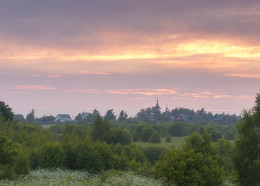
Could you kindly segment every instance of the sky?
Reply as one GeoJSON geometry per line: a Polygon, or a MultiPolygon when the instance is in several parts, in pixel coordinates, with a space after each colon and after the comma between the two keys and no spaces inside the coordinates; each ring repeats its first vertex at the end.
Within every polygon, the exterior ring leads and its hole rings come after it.
{"type": "Polygon", "coordinates": [[[27,115],[33,108],[37,117],[45,115],[55,115],[59,113],[67,113],[74,116],[81,112],[90,112],[94,109],[98,109],[103,115],[108,109],[114,109],[117,116],[121,110],[126,110],[129,116],[134,116],[140,109],[155,106],[157,97],[163,112],[166,106],[170,109],[181,107],[197,110],[203,108],[214,113],[241,114],[244,109],[251,109],[254,105],[255,96],[260,90],[260,0],[154,0],[60,0],[46,0],[42,1],[28,0],[0,0],[0,99],[10,106],[15,113],[27,115]]]}

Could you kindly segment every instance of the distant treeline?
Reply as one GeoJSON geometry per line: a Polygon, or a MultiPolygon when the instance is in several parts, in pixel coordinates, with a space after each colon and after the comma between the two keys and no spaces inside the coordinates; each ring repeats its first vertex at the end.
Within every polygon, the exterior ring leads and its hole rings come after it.
{"type": "MultiPolygon", "coordinates": [[[[228,125],[237,123],[241,118],[241,116],[225,114],[224,112],[221,114],[214,114],[211,112],[206,112],[204,108],[196,111],[185,108],[177,108],[170,110],[168,108],[162,113],[160,107],[150,107],[145,109],[141,109],[134,117],[129,117],[126,111],[122,110],[117,117],[113,109],[107,110],[106,114],[103,117],[109,120],[118,121],[120,122],[126,120],[134,120],[141,121],[145,122],[149,124],[154,124],[164,122],[186,122],[186,123],[190,122],[203,124],[207,124],[218,123],[224,125],[228,125]]],[[[55,117],[53,115],[38,117],[35,116],[35,111],[33,108],[32,111],[27,114],[25,118],[20,114],[15,114],[14,118],[22,122],[32,123],[47,124],[51,124],[65,122],[72,122],[71,117],[67,114],[60,114],[55,117]],[[57,118],[59,117],[65,117],[63,118],[57,118]]],[[[84,112],[78,113],[78,115],[74,118],[73,122],[93,122],[97,115],[101,115],[98,110],[94,109],[93,112],[84,112]]]]}
{"type": "MultiPolygon", "coordinates": [[[[103,118],[98,111],[85,115],[86,117],[71,123],[57,124],[47,127],[35,123],[32,119],[30,123],[24,123],[13,119],[12,109],[3,102],[0,102],[0,179],[14,179],[21,175],[26,175],[30,170],[44,168],[58,168],[74,170],[83,170],[92,173],[99,173],[109,170],[131,171],[135,173],[161,180],[166,184],[183,185],[222,185],[230,183],[239,183],[243,185],[260,185],[260,164],[259,160],[260,146],[260,137],[259,133],[260,123],[260,94],[256,100],[256,105],[251,111],[245,112],[242,119],[235,125],[222,125],[214,122],[210,123],[186,122],[175,120],[158,122],[157,116],[163,116],[165,113],[159,113],[157,108],[148,122],[144,121],[140,117],[128,118],[126,111],[121,111],[119,117],[115,117],[113,110],[109,110],[103,118]],[[186,136],[183,145],[178,148],[173,147],[166,149],[162,147],[141,147],[134,145],[133,141],[141,141],[149,143],[161,143],[162,138],[169,143],[175,137],[186,136]]],[[[28,118],[35,119],[33,109],[28,118]]],[[[203,116],[207,112],[198,112],[203,116]]]]}

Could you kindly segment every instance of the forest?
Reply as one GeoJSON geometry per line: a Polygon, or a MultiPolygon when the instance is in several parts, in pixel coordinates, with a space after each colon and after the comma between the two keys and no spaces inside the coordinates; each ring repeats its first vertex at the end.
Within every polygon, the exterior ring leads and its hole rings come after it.
{"type": "MultiPolygon", "coordinates": [[[[32,122],[15,120],[12,110],[5,102],[0,101],[0,185],[35,185],[35,183],[58,185],[98,185],[102,184],[115,185],[223,185],[260,185],[260,94],[256,94],[255,107],[248,111],[244,111],[241,118],[230,116],[225,116],[234,119],[228,124],[222,124],[214,122],[214,115],[204,112],[190,112],[186,109],[186,114],[189,118],[190,122],[172,120],[165,114],[157,113],[151,109],[151,115],[149,109],[142,109],[135,118],[127,118],[126,112],[122,111],[117,120],[111,108],[103,118],[97,110],[88,114],[88,119],[81,118],[81,113],[76,118],[76,122],[69,122],[46,125],[37,123],[31,112],[32,122]]],[[[176,113],[181,109],[174,109],[171,113],[176,113]]]]}

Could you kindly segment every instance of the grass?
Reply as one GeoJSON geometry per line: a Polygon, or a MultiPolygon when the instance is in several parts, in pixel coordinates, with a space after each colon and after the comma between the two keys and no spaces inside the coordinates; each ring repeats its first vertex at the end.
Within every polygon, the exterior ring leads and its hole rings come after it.
{"type": "Polygon", "coordinates": [[[145,185],[152,186],[157,186],[164,185],[160,181],[156,180],[146,177],[138,175],[128,171],[123,172],[121,171],[109,171],[96,175],[83,171],[79,171],[63,170],[59,169],[53,170],[40,169],[32,171],[27,175],[18,179],[13,181],[9,180],[0,180],[0,186],[44,186],[48,185],[57,186],[67,186],[71,185],[80,186],[86,186],[91,185],[95,186],[104,185],[110,186],[108,185],[129,186],[145,185]]]}
{"type": "Polygon", "coordinates": [[[142,142],[142,141],[133,142],[134,145],[144,148],[149,147],[156,147],[165,148],[169,148],[173,147],[178,148],[182,147],[182,146],[184,142],[184,138],[186,137],[171,137],[171,142],[167,143],[165,140],[165,136],[164,138],[161,138],[161,142],[159,143],[142,142]]]}

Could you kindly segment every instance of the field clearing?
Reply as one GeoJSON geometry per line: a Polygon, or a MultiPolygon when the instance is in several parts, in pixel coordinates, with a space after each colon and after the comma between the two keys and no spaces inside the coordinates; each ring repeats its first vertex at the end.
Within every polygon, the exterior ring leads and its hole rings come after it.
{"type": "Polygon", "coordinates": [[[185,137],[171,137],[171,142],[167,143],[165,140],[165,136],[164,138],[161,138],[161,142],[159,143],[142,142],[142,141],[133,142],[134,145],[144,148],[151,147],[170,148],[175,147],[175,148],[179,148],[183,146],[185,137]]]}

